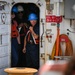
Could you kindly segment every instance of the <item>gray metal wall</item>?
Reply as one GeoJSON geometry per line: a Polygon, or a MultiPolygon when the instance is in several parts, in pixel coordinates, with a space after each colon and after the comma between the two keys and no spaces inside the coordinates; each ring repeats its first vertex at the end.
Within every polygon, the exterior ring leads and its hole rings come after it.
{"type": "Polygon", "coordinates": [[[65,8],[64,14],[65,12],[65,18],[70,19],[75,19],[75,10],[74,12],[73,7],[75,4],[75,0],[63,0],[65,1],[64,4],[65,2],[64,10],[65,8]]]}
{"type": "MultiPolygon", "coordinates": [[[[9,52],[10,48],[9,49],[10,45],[10,32],[8,31],[10,31],[9,27],[10,29],[10,11],[9,13],[10,9],[8,5],[3,6],[5,7],[3,8],[5,9],[1,8],[1,5],[0,6],[0,75],[7,75],[4,71],[4,69],[10,66],[9,60],[10,56],[10,50],[9,52]]],[[[0,1],[0,5],[1,4],[4,4],[2,3],[0,1]]]]}

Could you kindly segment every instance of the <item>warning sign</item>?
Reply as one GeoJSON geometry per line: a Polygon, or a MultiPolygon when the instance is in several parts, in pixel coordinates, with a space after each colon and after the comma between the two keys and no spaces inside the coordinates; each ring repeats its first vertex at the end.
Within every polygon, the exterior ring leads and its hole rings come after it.
{"type": "Polygon", "coordinates": [[[58,23],[62,22],[62,16],[58,16],[52,15],[48,16],[50,15],[46,15],[46,22],[53,22],[58,23]]]}

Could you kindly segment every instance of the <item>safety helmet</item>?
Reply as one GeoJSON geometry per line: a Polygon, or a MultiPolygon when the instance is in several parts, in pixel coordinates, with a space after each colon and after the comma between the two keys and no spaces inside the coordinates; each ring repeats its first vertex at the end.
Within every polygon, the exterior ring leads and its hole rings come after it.
{"type": "Polygon", "coordinates": [[[12,12],[17,13],[18,13],[18,10],[16,6],[15,5],[12,9],[12,12]]]}
{"type": "Polygon", "coordinates": [[[28,21],[33,20],[37,20],[38,18],[36,14],[32,13],[28,16],[28,21]]]}
{"type": "Polygon", "coordinates": [[[19,5],[17,8],[18,8],[18,12],[24,11],[23,7],[19,5]]]}

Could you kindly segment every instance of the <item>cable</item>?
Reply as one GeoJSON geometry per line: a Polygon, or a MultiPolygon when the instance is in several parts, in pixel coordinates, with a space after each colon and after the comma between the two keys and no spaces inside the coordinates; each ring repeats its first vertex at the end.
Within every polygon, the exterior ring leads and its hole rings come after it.
{"type": "Polygon", "coordinates": [[[42,23],[43,32],[41,36],[41,47],[43,47],[42,43],[44,32],[44,23],[42,23]]]}

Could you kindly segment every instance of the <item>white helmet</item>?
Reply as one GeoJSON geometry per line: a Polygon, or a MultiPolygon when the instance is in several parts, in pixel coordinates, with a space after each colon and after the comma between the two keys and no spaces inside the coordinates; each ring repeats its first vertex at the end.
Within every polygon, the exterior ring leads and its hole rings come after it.
{"type": "Polygon", "coordinates": [[[18,12],[23,11],[24,11],[23,7],[22,6],[18,6],[18,12]]]}

